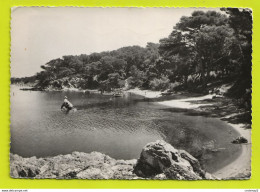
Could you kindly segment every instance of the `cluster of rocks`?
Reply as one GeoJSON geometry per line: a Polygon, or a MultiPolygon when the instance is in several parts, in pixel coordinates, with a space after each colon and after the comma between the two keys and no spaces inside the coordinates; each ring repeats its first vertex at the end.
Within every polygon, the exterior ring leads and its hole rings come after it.
{"type": "Polygon", "coordinates": [[[239,144],[248,143],[248,140],[242,136],[241,136],[237,138],[232,141],[233,144],[239,144]]]}
{"type": "Polygon", "coordinates": [[[12,178],[45,178],[68,179],[75,179],[73,178],[82,179],[135,179],[137,176],[133,172],[133,167],[136,163],[136,160],[116,160],[108,156],[98,152],[87,153],[79,152],[73,152],[72,154],[64,155],[59,155],[54,157],[42,158],[31,157],[29,158],[24,158],[17,155],[11,154],[10,159],[11,166],[10,170],[12,178]]]}
{"type": "Polygon", "coordinates": [[[28,158],[24,158],[14,154],[10,154],[10,169],[11,177],[16,178],[45,178],[68,179],[75,179],[73,178],[82,179],[169,179],[188,180],[211,179],[216,179],[202,169],[197,159],[196,159],[184,150],[178,150],[169,144],[163,141],[157,141],[148,144],[144,147],[138,160],[116,160],[108,156],[98,152],[87,153],[77,152],[73,152],[72,154],[64,155],[59,155],[54,157],[40,158],[32,157],[28,158]]]}

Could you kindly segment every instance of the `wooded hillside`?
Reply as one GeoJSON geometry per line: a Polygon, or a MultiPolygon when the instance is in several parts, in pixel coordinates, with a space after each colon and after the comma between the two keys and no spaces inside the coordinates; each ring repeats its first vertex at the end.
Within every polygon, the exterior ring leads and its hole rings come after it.
{"type": "MultiPolygon", "coordinates": [[[[44,89],[50,87],[58,89],[65,87],[72,87],[86,89],[99,89],[108,90],[128,86],[128,88],[132,88],[136,87],[155,90],[183,90],[199,92],[209,92],[208,87],[213,84],[231,83],[232,85],[227,95],[239,98],[244,97],[248,102],[251,98],[251,73],[252,33],[252,19],[251,10],[245,9],[228,8],[223,10],[226,14],[213,11],[204,12],[198,11],[193,12],[191,16],[183,16],[173,29],[169,36],[160,40],[159,44],[150,43],[144,48],[138,46],[124,47],[114,51],[94,53],[88,55],[84,54],[76,56],[63,56],[63,58],[53,59],[41,67],[43,70],[28,80],[35,80],[35,86],[44,89]]],[[[24,80],[12,78],[12,82],[15,83],[24,80]]]]}

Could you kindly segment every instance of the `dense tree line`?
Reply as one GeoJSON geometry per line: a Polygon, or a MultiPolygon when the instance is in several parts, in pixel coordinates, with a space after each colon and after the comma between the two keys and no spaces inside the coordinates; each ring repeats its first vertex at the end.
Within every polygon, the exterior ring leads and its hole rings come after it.
{"type": "Polygon", "coordinates": [[[94,89],[98,88],[106,90],[110,90],[114,88],[125,87],[125,80],[127,79],[129,87],[142,87],[149,88],[149,81],[155,76],[159,76],[156,71],[152,72],[151,68],[153,63],[159,58],[158,49],[158,44],[148,43],[146,49],[138,46],[124,47],[114,51],[95,53],[88,55],[84,54],[77,56],[64,56],[61,58],[55,59],[50,61],[41,67],[43,70],[36,74],[36,86],[43,88],[51,87],[61,89],[64,87],[73,87],[85,89],[94,89]]]}
{"type": "Polygon", "coordinates": [[[129,88],[136,87],[158,90],[175,89],[182,89],[194,91],[205,91],[210,84],[216,80],[221,82],[230,81],[234,82],[234,86],[230,89],[229,94],[241,97],[246,94],[251,90],[251,85],[252,19],[251,11],[247,9],[223,8],[224,14],[213,11],[194,11],[190,17],[183,16],[180,20],[173,28],[173,30],[169,36],[160,40],[159,44],[150,43],[144,48],[138,46],[124,47],[114,51],[94,53],[88,55],[84,54],[77,56],[65,56],[50,61],[43,66],[41,66],[43,70],[35,75],[37,86],[42,88],[53,87],[59,89],[67,86],[87,89],[94,89],[98,88],[106,90],[128,86],[129,88]]]}
{"type": "Polygon", "coordinates": [[[32,84],[33,85],[34,84],[36,80],[36,76],[32,76],[30,77],[15,78],[11,78],[11,84],[32,84]]]}

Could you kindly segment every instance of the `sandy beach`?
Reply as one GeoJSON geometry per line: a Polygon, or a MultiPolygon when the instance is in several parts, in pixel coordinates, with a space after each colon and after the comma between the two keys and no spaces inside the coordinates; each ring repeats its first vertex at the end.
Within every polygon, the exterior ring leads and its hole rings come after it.
{"type": "Polygon", "coordinates": [[[146,97],[147,98],[156,98],[160,97],[162,92],[160,91],[143,90],[141,90],[138,88],[133,88],[135,89],[130,89],[125,92],[127,92],[135,94],[146,97]]]}
{"type": "Polygon", "coordinates": [[[240,155],[236,160],[217,171],[212,174],[216,176],[216,177],[227,178],[242,178],[246,176],[250,175],[251,171],[251,144],[251,129],[242,128],[245,126],[242,124],[235,124],[227,123],[230,125],[238,132],[239,132],[240,136],[242,136],[248,140],[248,143],[246,144],[240,144],[242,148],[242,151],[240,155]]]}
{"type": "MultiPolygon", "coordinates": [[[[248,140],[248,144],[240,144],[242,148],[242,151],[238,158],[234,161],[219,170],[212,173],[214,175],[219,178],[224,179],[240,178],[242,179],[247,176],[250,175],[251,169],[251,129],[243,128],[246,126],[243,124],[234,124],[226,122],[229,125],[240,134],[240,135],[248,140]]],[[[196,104],[191,102],[196,101],[200,101],[208,99],[212,99],[213,95],[206,95],[204,96],[187,98],[183,99],[175,99],[164,101],[156,102],[159,104],[170,107],[186,109],[195,109],[202,106],[211,105],[210,103],[204,104],[196,104]]],[[[135,88],[137,89],[131,89],[126,92],[128,92],[140,95],[149,98],[156,98],[160,97],[162,92],[158,91],[142,90],[135,88]]],[[[226,118],[230,117],[227,114],[226,118]]]]}

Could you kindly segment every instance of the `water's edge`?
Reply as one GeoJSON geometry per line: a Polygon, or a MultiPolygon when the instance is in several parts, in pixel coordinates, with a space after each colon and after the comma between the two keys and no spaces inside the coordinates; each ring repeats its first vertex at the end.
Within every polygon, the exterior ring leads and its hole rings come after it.
{"type": "MultiPolygon", "coordinates": [[[[242,149],[241,148],[239,155],[237,152],[236,156],[233,156],[229,159],[232,161],[225,164],[227,165],[222,166],[225,167],[231,165],[232,163],[236,161],[236,163],[238,159],[241,158],[242,153],[242,149]]],[[[238,132],[240,134],[238,131],[239,130],[234,129],[234,127],[232,127],[234,131],[234,132],[238,132]]],[[[218,172],[218,170],[213,171],[216,172],[218,172]]],[[[219,171],[221,169],[220,167],[219,171]]],[[[128,161],[127,159],[126,161],[128,161]]]]}

